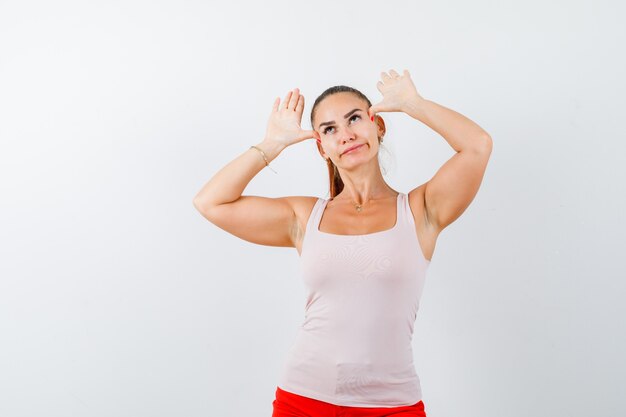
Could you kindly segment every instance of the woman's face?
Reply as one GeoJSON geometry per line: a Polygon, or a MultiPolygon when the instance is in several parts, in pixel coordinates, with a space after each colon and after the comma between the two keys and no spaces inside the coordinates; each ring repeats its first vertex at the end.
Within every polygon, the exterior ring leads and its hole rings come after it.
{"type": "Polygon", "coordinates": [[[346,91],[329,96],[319,103],[315,113],[314,129],[319,135],[321,143],[318,142],[318,148],[324,158],[329,158],[339,167],[351,166],[368,160],[378,152],[378,137],[382,135],[377,122],[378,116],[372,121],[368,115],[368,106],[366,102],[355,95],[346,91]],[[355,145],[361,145],[360,147],[347,153],[345,151],[355,145]]]}

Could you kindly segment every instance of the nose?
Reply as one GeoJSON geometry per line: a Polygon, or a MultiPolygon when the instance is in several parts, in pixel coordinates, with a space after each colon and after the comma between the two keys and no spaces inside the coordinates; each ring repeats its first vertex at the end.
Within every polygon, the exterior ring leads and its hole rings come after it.
{"type": "Polygon", "coordinates": [[[354,140],[355,136],[353,132],[350,127],[346,126],[345,128],[342,127],[340,131],[340,137],[343,143],[354,140]]]}

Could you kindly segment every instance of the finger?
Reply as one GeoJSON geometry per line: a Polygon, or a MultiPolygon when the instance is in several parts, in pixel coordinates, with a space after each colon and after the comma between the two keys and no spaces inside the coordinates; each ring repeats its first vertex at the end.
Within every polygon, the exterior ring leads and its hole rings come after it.
{"type": "Polygon", "coordinates": [[[296,105],[299,98],[299,92],[298,88],[293,89],[293,93],[289,101],[289,105],[287,107],[288,109],[295,110],[296,105]]]}
{"type": "Polygon", "coordinates": [[[400,76],[395,70],[391,69],[389,72],[392,77],[395,78],[399,77],[400,76]]]}
{"type": "Polygon", "coordinates": [[[410,75],[409,71],[405,69],[403,72],[404,75],[408,77],[410,77],[410,75]]]}
{"type": "Polygon", "coordinates": [[[289,100],[292,94],[292,91],[289,91],[285,97],[284,100],[282,108],[286,109],[287,107],[288,109],[289,100]]]}
{"type": "Polygon", "coordinates": [[[279,104],[280,102],[280,97],[276,97],[273,104],[272,111],[274,112],[278,111],[279,104]]]}
{"type": "Polygon", "coordinates": [[[377,105],[379,104],[374,104],[376,105],[372,105],[368,110],[368,113],[371,121],[372,116],[376,116],[376,112],[378,111],[377,105]]]}
{"type": "Polygon", "coordinates": [[[312,130],[305,130],[307,131],[303,131],[303,138],[306,139],[318,139],[316,136],[316,132],[312,130]]]}
{"type": "Polygon", "coordinates": [[[299,117],[302,115],[304,106],[304,96],[300,95],[296,106],[296,111],[299,117]]]}
{"type": "Polygon", "coordinates": [[[391,77],[385,72],[381,72],[381,76],[383,80],[383,81],[387,81],[391,79],[391,77]]]}

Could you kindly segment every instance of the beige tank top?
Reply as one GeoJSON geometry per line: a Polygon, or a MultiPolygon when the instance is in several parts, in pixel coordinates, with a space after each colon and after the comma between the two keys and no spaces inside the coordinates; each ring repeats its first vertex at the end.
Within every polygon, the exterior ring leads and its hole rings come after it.
{"type": "Polygon", "coordinates": [[[281,389],[300,395],[338,405],[361,407],[394,407],[414,404],[422,399],[420,381],[414,367],[412,348],[413,330],[429,262],[424,256],[417,237],[415,223],[409,207],[407,194],[398,193],[396,223],[391,229],[363,235],[339,235],[319,231],[319,224],[328,200],[318,198],[308,219],[300,257],[300,270],[306,289],[304,320],[290,349],[280,375],[278,385],[281,389]]]}

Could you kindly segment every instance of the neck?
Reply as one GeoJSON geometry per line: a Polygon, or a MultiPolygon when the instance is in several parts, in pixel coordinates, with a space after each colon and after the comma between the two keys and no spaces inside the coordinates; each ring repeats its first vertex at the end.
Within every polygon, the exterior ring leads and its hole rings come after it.
{"type": "Polygon", "coordinates": [[[344,184],[343,190],[333,199],[352,201],[354,205],[362,205],[366,204],[371,200],[379,200],[393,196],[397,196],[397,192],[387,185],[382,175],[377,158],[373,158],[369,162],[350,169],[345,169],[338,167],[340,176],[344,184]]]}
{"type": "Polygon", "coordinates": [[[393,197],[397,197],[399,193],[387,186],[375,190],[371,190],[360,192],[359,191],[346,189],[345,186],[341,193],[333,198],[333,200],[345,200],[349,201],[356,206],[361,206],[366,204],[371,201],[381,200],[393,197]]]}

